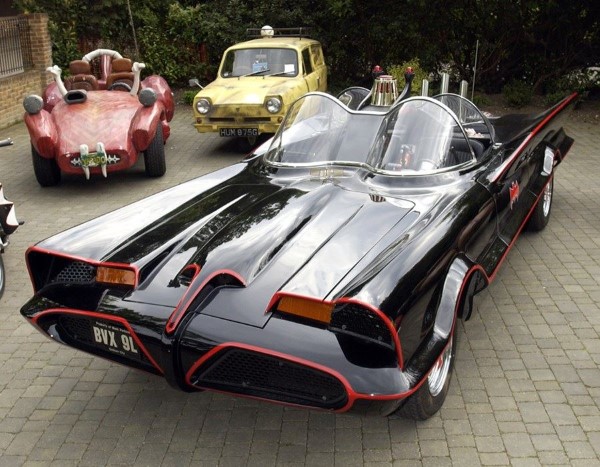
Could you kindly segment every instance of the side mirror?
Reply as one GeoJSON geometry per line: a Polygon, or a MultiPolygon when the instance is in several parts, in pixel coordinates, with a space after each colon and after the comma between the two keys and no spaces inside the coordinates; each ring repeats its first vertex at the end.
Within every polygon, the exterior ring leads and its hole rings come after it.
{"type": "Polygon", "coordinates": [[[202,89],[204,89],[204,87],[202,86],[197,78],[191,78],[188,83],[190,87],[199,87],[202,89]]]}

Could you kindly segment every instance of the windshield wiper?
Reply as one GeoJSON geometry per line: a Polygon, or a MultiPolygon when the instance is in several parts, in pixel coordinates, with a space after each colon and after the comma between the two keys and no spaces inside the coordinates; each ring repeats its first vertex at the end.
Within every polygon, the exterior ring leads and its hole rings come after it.
{"type": "Polygon", "coordinates": [[[260,70],[243,75],[239,75],[238,78],[243,77],[254,76],[259,74],[262,73],[270,71],[270,69],[263,69],[265,70],[260,70]]]}
{"type": "Polygon", "coordinates": [[[275,76],[289,74],[294,73],[292,72],[280,71],[282,72],[278,72],[267,75],[265,76],[275,76]]]}

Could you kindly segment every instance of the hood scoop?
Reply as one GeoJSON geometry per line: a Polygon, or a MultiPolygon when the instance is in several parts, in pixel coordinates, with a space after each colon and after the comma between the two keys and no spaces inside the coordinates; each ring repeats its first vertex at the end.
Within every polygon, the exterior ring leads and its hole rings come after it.
{"type": "MultiPolygon", "coordinates": [[[[253,326],[263,327],[270,315],[266,313],[269,302],[278,291],[323,299],[381,239],[400,222],[413,207],[412,203],[391,203],[370,197],[368,193],[350,191],[336,184],[318,180],[286,187],[266,186],[227,186],[191,209],[206,211],[202,223],[196,222],[192,230],[188,230],[180,243],[128,299],[136,301],[147,301],[169,307],[195,302],[194,296],[203,294],[202,288],[212,284],[215,278],[223,276],[235,278],[234,283],[218,284],[208,300],[196,312],[253,326]]],[[[198,218],[195,212],[180,212],[181,218],[198,218]]],[[[149,232],[135,241],[139,246],[146,245],[145,235],[156,236],[149,232]]]]}

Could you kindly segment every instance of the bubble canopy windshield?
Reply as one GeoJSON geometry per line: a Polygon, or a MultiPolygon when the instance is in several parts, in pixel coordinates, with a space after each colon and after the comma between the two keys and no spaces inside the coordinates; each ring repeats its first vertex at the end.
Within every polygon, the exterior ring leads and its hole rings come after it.
{"type": "Polygon", "coordinates": [[[284,121],[273,139],[265,157],[270,164],[281,166],[295,166],[342,165],[361,166],[373,171],[399,175],[418,175],[450,170],[474,162],[481,152],[473,149],[474,143],[468,139],[465,130],[454,112],[441,101],[426,97],[416,97],[405,100],[381,111],[353,111],[333,96],[322,93],[309,93],[296,101],[289,110],[284,121]]]}

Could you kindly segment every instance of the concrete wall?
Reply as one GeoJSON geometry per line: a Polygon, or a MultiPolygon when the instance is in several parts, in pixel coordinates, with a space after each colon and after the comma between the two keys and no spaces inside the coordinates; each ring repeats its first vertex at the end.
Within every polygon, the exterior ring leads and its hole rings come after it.
{"type": "Polygon", "coordinates": [[[19,16],[27,19],[30,29],[30,39],[33,61],[33,68],[22,73],[0,78],[0,128],[4,128],[21,120],[24,112],[22,101],[29,94],[42,94],[43,90],[52,80],[52,76],[44,70],[52,64],[52,54],[51,41],[48,29],[48,15],[40,13],[19,16]]]}

